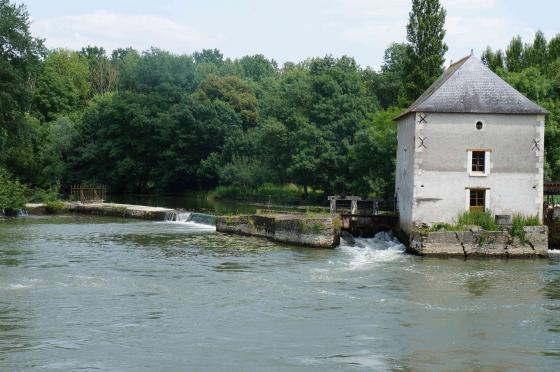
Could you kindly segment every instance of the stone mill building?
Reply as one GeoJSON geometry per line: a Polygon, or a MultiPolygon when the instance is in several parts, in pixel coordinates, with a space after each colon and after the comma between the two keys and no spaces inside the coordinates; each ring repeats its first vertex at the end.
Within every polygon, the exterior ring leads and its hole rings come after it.
{"type": "Polygon", "coordinates": [[[489,210],[496,215],[507,215],[522,214],[528,216],[538,215],[542,222],[543,196],[544,134],[545,116],[548,112],[521,94],[489,69],[472,54],[453,64],[403,113],[395,119],[398,126],[398,143],[395,187],[401,228],[408,233],[415,226],[440,222],[452,223],[461,212],[471,210],[489,210]]]}

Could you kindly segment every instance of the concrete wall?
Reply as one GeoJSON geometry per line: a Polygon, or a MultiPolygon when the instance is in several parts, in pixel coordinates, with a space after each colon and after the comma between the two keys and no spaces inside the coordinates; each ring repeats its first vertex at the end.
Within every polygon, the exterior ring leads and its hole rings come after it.
{"type": "Polygon", "coordinates": [[[395,189],[398,202],[399,218],[399,222],[402,229],[408,232],[412,229],[412,214],[414,186],[414,163],[416,127],[415,124],[416,114],[412,113],[397,120],[397,159],[395,179],[395,189]]]}
{"type": "Polygon", "coordinates": [[[332,217],[311,217],[295,215],[274,215],[257,215],[225,216],[217,217],[216,222],[216,230],[220,232],[262,237],[280,242],[312,247],[329,248],[335,248],[339,243],[340,239],[338,229],[332,217]]]}
{"type": "MultiPolygon", "coordinates": [[[[538,215],[542,218],[544,145],[544,116],[529,115],[473,114],[451,114],[429,113],[426,118],[427,123],[417,123],[415,130],[416,142],[414,158],[415,169],[412,190],[403,188],[403,192],[412,194],[412,213],[400,217],[411,221],[404,221],[403,227],[404,231],[410,231],[408,227],[413,224],[443,222],[453,222],[459,213],[468,209],[468,188],[488,188],[486,196],[487,202],[486,207],[496,214],[510,214],[538,215]],[[489,150],[488,174],[484,176],[469,175],[469,151],[473,149],[489,150]],[[482,130],[477,130],[475,125],[477,121],[482,121],[484,125],[482,130]],[[539,140],[538,149],[534,147],[533,139],[539,140]],[[418,142],[421,137],[425,146],[419,146],[418,142]]],[[[399,124],[399,139],[412,136],[406,125],[399,124]]],[[[402,195],[400,200],[407,200],[408,195],[402,195]]],[[[410,143],[410,137],[401,140],[410,143]]]]}
{"type": "Polygon", "coordinates": [[[517,237],[512,236],[506,231],[463,231],[421,232],[417,231],[412,234],[409,246],[409,250],[413,253],[426,256],[493,257],[548,257],[548,230],[546,226],[530,226],[524,228],[525,236],[523,242],[517,237]]]}

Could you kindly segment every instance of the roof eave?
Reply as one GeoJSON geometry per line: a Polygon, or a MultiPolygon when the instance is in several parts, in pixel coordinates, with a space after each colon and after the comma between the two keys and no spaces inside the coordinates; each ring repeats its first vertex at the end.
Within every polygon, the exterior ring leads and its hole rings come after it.
{"type": "Polygon", "coordinates": [[[510,115],[543,115],[547,116],[551,113],[543,107],[541,111],[524,111],[517,112],[495,111],[463,111],[441,110],[437,110],[423,109],[419,108],[414,110],[407,110],[395,117],[392,121],[396,121],[410,114],[419,112],[434,113],[462,114],[487,114],[510,115]]]}

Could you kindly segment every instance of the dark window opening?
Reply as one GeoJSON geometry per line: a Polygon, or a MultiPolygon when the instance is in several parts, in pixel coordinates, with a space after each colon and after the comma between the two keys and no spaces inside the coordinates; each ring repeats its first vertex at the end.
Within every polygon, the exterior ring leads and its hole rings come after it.
{"type": "Polygon", "coordinates": [[[486,191],[483,189],[471,189],[470,192],[470,211],[477,211],[484,212],[485,208],[485,199],[486,191]]]}
{"type": "Polygon", "coordinates": [[[472,154],[472,171],[475,172],[479,172],[484,173],[485,171],[485,160],[486,156],[484,151],[473,151],[472,154]]]}
{"type": "Polygon", "coordinates": [[[481,130],[483,127],[483,123],[481,121],[477,121],[479,122],[476,122],[476,128],[477,130],[481,130]]]}

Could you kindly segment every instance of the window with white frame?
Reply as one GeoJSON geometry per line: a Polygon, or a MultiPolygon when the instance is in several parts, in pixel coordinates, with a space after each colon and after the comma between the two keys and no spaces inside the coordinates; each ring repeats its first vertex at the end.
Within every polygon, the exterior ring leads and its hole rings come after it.
{"type": "Polygon", "coordinates": [[[490,150],[480,150],[468,150],[468,172],[470,176],[486,176],[489,174],[490,166],[490,150]]]}

